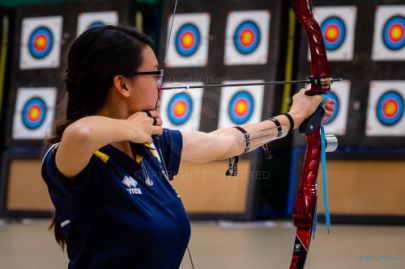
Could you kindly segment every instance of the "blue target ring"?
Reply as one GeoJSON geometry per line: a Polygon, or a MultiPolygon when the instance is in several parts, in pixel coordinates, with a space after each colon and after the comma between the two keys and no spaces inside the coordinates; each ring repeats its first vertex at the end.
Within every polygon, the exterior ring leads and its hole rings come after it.
{"type": "Polygon", "coordinates": [[[48,27],[42,26],[41,26],[37,28],[30,34],[29,38],[29,42],[28,45],[30,54],[35,58],[38,59],[42,59],[46,57],[51,51],[53,47],[54,43],[54,39],[53,35],[51,31],[48,27]]]}
{"type": "Polygon", "coordinates": [[[253,96],[247,91],[242,90],[234,94],[231,99],[230,102],[228,109],[228,113],[229,117],[233,123],[238,124],[243,124],[249,121],[254,111],[254,105],[255,105],[253,96]]]}
{"type": "Polygon", "coordinates": [[[341,47],[341,46],[344,42],[346,38],[346,27],[344,22],[341,18],[334,16],[326,19],[322,22],[320,26],[324,41],[325,47],[327,50],[332,51],[336,50],[341,47]]]}
{"type": "Polygon", "coordinates": [[[176,50],[181,56],[185,57],[189,57],[193,55],[198,49],[200,47],[201,39],[201,35],[199,30],[196,25],[195,25],[191,23],[187,23],[187,24],[182,25],[177,32],[175,36],[175,46],[176,50]]]}
{"type": "Polygon", "coordinates": [[[193,103],[192,99],[189,94],[188,94],[184,92],[174,95],[170,100],[167,109],[167,114],[170,121],[172,123],[175,125],[182,125],[187,122],[190,118],[193,110],[193,103]]]}
{"type": "Polygon", "coordinates": [[[334,121],[337,117],[340,111],[340,107],[341,105],[339,97],[333,92],[329,92],[326,96],[335,102],[334,110],[331,117],[326,119],[325,125],[327,125],[334,121]]]}
{"type": "Polygon", "coordinates": [[[38,128],[41,127],[44,122],[46,118],[47,113],[47,109],[45,101],[42,98],[38,97],[33,97],[27,101],[24,105],[22,111],[22,121],[24,126],[29,129],[33,130],[38,128]]]}
{"type": "Polygon", "coordinates": [[[87,28],[87,30],[92,29],[98,28],[102,27],[106,25],[104,22],[100,21],[95,21],[91,23],[90,23],[87,28]]]}
{"type": "Polygon", "coordinates": [[[384,45],[389,49],[392,50],[398,50],[402,49],[405,45],[405,18],[402,16],[393,16],[387,20],[383,27],[383,31],[382,36],[384,45]]]}
{"type": "Polygon", "coordinates": [[[403,97],[398,91],[390,90],[382,95],[378,100],[376,110],[377,118],[382,125],[388,126],[392,126],[398,123],[402,119],[404,112],[404,101],[403,97]]]}
{"type": "Polygon", "coordinates": [[[248,20],[250,21],[245,21],[239,24],[236,29],[234,35],[233,39],[236,50],[240,53],[244,55],[250,54],[256,50],[260,43],[261,39],[261,34],[260,29],[255,22],[248,20]]]}

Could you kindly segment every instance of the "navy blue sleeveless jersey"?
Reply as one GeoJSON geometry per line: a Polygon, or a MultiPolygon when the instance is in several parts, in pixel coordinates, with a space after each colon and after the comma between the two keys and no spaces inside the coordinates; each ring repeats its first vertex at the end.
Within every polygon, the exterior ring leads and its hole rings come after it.
{"type": "Polygon", "coordinates": [[[181,262],[190,237],[190,224],[180,198],[167,179],[178,173],[182,147],[182,139],[180,131],[165,130],[158,140],[154,140],[154,144],[136,145],[136,160],[131,159],[128,155],[110,145],[105,146],[94,154],[85,169],[72,179],[65,178],[58,170],[55,164],[55,156],[58,144],[53,145],[45,155],[42,167],[42,175],[48,186],[49,193],[56,210],[56,219],[62,227],[67,240],[67,252],[69,260],[69,269],[119,269],[152,268],[161,269],[178,268],[181,262]]]}

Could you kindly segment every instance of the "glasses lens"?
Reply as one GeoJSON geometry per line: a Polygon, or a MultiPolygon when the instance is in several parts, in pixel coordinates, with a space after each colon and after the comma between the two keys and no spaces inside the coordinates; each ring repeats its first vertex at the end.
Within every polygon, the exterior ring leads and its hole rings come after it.
{"type": "Polygon", "coordinates": [[[159,90],[161,90],[163,85],[164,74],[164,70],[162,69],[161,68],[158,80],[158,86],[159,90]]]}

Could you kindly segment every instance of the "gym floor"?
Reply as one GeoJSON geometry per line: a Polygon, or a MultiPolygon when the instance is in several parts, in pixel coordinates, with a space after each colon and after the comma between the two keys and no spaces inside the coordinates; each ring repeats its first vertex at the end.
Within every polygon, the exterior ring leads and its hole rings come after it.
{"type": "MultiPolygon", "coordinates": [[[[196,269],[202,269],[229,268],[234,269],[245,268],[288,268],[290,263],[293,242],[296,230],[290,222],[233,223],[229,222],[210,223],[206,222],[193,222],[190,248],[193,261],[196,269]]],[[[405,269],[405,226],[361,226],[333,225],[329,236],[323,225],[319,225],[317,234],[311,245],[305,268],[318,269],[389,269],[405,269]]],[[[49,225],[50,220],[27,220],[17,223],[11,223],[0,220],[0,269],[21,269],[25,268],[42,269],[62,269],[67,268],[67,258],[54,241],[52,235],[47,229],[49,225]]],[[[187,251],[180,269],[192,269],[187,251]]]]}

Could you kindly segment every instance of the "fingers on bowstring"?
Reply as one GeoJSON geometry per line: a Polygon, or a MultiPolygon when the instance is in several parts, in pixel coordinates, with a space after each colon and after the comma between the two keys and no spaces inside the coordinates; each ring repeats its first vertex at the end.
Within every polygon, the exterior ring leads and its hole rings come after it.
{"type": "Polygon", "coordinates": [[[149,110],[148,112],[147,110],[147,114],[149,117],[156,118],[160,118],[160,116],[159,112],[158,112],[154,110],[149,110]]]}
{"type": "Polygon", "coordinates": [[[158,126],[162,126],[162,122],[163,123],[160,117],[156,117],[155,119],[154,117],[154,124],[152,125],[158,126]]]}
{"type": "Polygon", "coordinates": [[[147,110],[149,111],[144,111],[148,117],[152,120],[152,125],[156,126],[160,126],[162,125],[162,121],[160,116],[158,112],[153,110],[153,111],[151,110],[147,110]]]}

